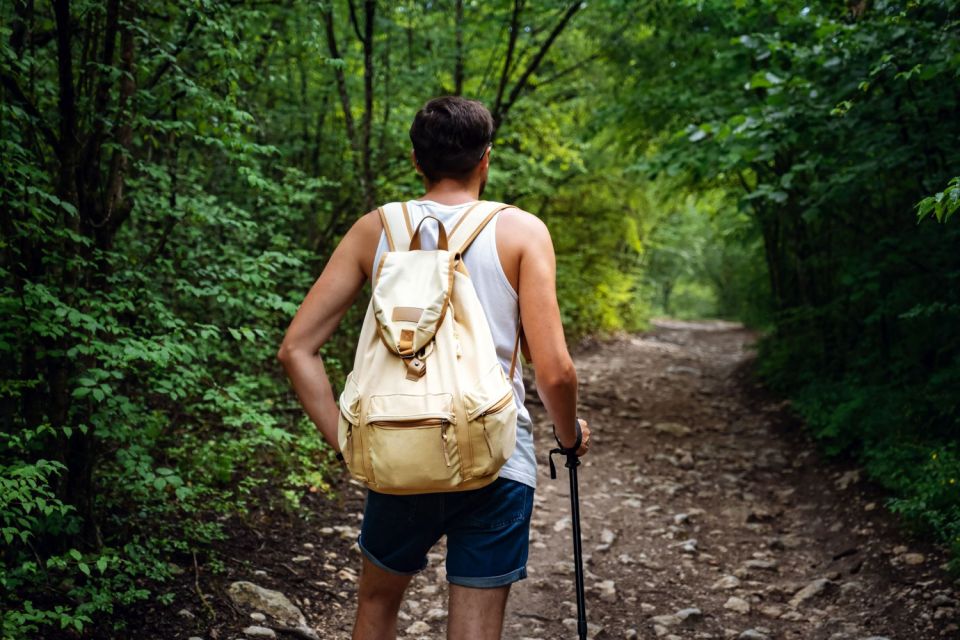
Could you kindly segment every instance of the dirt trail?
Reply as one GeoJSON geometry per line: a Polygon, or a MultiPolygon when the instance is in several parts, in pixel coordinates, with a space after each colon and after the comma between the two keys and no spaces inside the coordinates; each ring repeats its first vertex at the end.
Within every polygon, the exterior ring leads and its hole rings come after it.
{"type": "MultiPolygon", "coordinates": [[[[581,467],[581,504],[591,638],[789,640],[928,640],[960,637],[957,622],[960,582],[951,583],[943,568],[945,557],[939,548],[909,540],[882,506],[882,494],[862,480],[855,468],[823,461],[782,402],[769,396],[751,377],[753,334],[735,323],[658,321],[651,332],[581,347],[575,358],[581,382],[581,415],[592,423],[594,448],[581,467]]],[[[246,559],[211,581],[211,600],[220,615],[214,625],[182,622],[173,637],[240,638],[251,619],[226,601],[225,587],[231,580],[250,580],[287,594],[300,606],[321,638],[348,638],[353,619],[359,554],[353,544],[362,508],[362,490],[344,480],[339,508],[322,507],[333,521],[310,527],[265,516],[256,534],[233,540],[235,556],[246,559]]],[[[545,456],[553,444],[548,419],[532,392],[528,398],[536,426],[539,469],[527,578],[513,586],[503,638],[575,638],[567,471],[561,467],[558,480],[550,481],[545,456]]],[[[444,541],[431,553],[429,569],[414,578],[401,611],[400,638],[445,638],[444,541]]],[[[201,615],[196,600],[187,608],[201,615]]]]}

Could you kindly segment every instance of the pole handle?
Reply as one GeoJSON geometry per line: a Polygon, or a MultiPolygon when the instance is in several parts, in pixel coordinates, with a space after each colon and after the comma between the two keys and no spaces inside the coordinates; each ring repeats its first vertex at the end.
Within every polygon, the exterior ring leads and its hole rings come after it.
{"type": "Polygon", "coordinates": [[[567,448],[563,447],[558,438],[555,425],[553,425],[553,434],[558,446],[550,451],[548,455],[551,479],[556,479],[557,475],[553,455],[557,454],[566,456],[566,462],[565,466],[569,469],[573,469],[580,464],[579,458],[576,453],[579,449],[582,443],[582,428],[578,417],[575,422],[576,438],[575,442],[571,447],[567,448]]]}

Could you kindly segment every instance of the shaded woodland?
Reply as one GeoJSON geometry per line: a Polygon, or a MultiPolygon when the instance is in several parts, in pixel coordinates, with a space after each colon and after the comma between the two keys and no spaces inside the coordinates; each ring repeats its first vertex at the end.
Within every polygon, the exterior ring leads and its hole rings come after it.
{"type": "MultiPolygon", "coordinates": [[[[761,0],[544,1],[328,2],[13,0],[0,6],[0,358],[0,537],[0,615],[4,640],[70,628],[76,637],[130,603],[163,596],[172,562],[216,564],[222,517],[246,514],[255,491],[268,486],[276,507],[296,511],[305,492],[327,491],[338,464],[296,402],[274,357],[283,331],[338,239],[359,216],[381,203],[423,194],[409,160],[408,124],[421,104],[435,95],[460,94],[485,101],[497,121],[487,198],[515,203],[547,221],[558,253],[558,290],[569,340],[644,329],[651,315],[737,319],[765,331],[758,367],[768,387],[786,396],[829,454],[855,458],[891,495],[887,505],[919,532],[960,551],[960,220],[960,24],[956,0],[809,2],[761,0]]],[[[358,304],[322,354],[337,385],[352,355],[362,310],[358,304]]]]}

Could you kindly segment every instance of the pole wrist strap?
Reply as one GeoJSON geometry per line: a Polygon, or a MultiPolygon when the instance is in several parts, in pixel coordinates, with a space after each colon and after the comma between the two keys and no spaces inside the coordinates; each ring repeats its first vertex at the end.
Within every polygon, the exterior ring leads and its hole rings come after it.
{"type": "Polygon", "coordinates": [[[578,416],[575,421],[576,440],[572,446],[568,448],[564,447],[557,436],[555,424],[553,427],[553,433],[558,446],[550,451],[548,455],[551,479],[556,479],[557,475],[553,455],[558,454],[566,456],[567,460],[566,466],[570,468],[580,463],[576,454],[582,443],[582,429],[578,416]]]}

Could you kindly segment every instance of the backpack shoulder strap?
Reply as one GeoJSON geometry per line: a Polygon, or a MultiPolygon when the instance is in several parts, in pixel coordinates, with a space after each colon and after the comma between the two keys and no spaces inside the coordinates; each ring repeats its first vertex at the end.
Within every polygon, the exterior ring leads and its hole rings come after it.
{"type": "Polygon", "coordinates": [[[448,248],[453,253],[464,253],[472,242],[491,219],[500,211],[513,206],[508,204],[492,201],[481,201],[467,209],[448,234],[448,248]]]}
{"type": "Polygon", "coordinates": [[[390,202],[378,208],[379,215],[385,232],[389,251],[408,251],[413,232],[410,216],[405,202],[390,202]]]}

